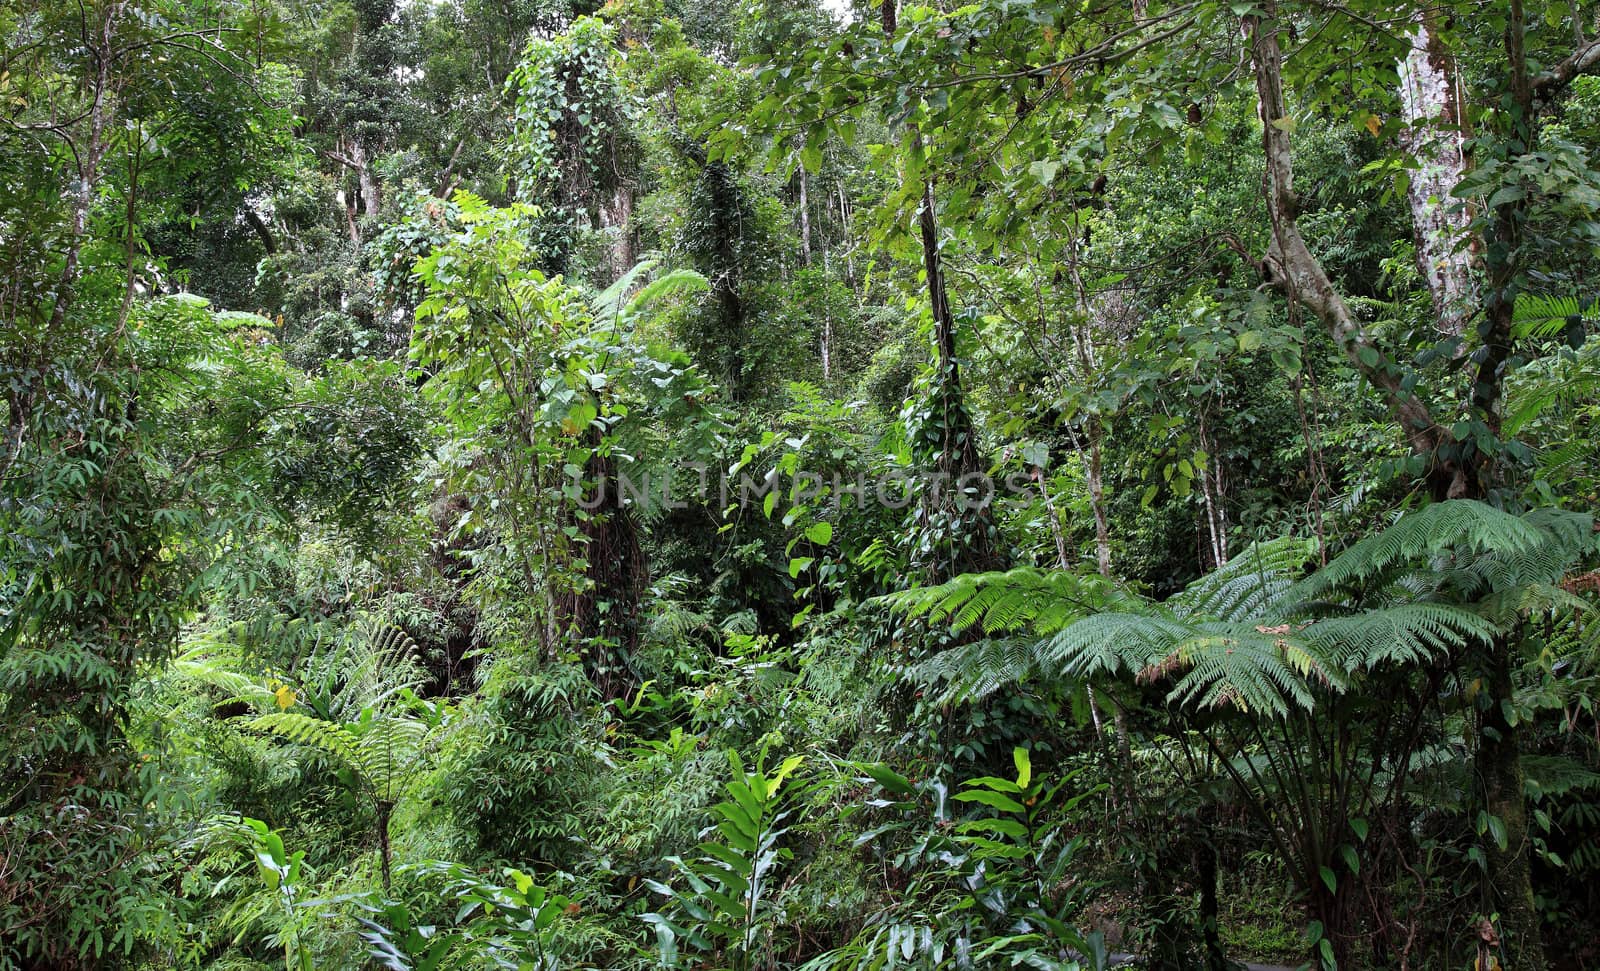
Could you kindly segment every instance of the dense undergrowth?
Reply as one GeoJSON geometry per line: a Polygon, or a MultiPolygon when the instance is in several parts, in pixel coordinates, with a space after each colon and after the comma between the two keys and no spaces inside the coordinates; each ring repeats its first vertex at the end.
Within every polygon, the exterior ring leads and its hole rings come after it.
{"type": "Polygon", "coordinates": [[[445,0],[0,0],[0,965],[0,969],[1100,969],[1130,956],[1146,968],[1222,970],[1243,959],[1319,968],[1591,968],[1600,962],[1600,674],[1596,305],[1600,28],[1591,4],[1166,3],[445,0]]]}

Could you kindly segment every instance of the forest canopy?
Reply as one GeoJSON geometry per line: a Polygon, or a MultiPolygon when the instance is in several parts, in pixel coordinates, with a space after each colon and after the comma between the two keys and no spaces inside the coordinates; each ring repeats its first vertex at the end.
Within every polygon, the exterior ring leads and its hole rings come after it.
{"type": "Polygon", "coordinates": [[[964,5],[887,0],[0,0],[0,969],[1103,969],[1600,968],[1600,437],[1600,7],[1588,0],[978,0],[964,5]]]}

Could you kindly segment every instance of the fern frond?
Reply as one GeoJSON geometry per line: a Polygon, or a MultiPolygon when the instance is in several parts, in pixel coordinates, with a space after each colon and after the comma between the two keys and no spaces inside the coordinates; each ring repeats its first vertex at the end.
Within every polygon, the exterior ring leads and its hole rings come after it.
{"type": "Polygon", "coordinates": [[[705,277],[695,271],[684,269],[676,269],[646,285],[629,301],[622,314],[624,320],[631,319],[661,300],[703,292],[709,289],[709,284],[705,277]]]}
{"type": "Polygon", "coordinates": [[[1312,708],[1315,699],[1308,681],[1313,678],[1327,685],[1338,685],[1336,673],[1292,639],[1273,636],[1269,631],[1226,625],[1206,625],[1175,645],[1167,658],[1140,675],[1148,681],[1188,668],[1168,695],[1168,700],[1177,704],[1205,708],[1231,707],[1244,712],[1283,715],[1293,708],[1312,708]]]}
{"type": "Polygon", "coordinates": [[[1549,541],[1548,534],[1524,519],[1474,500],[1453,500],[1436,503],[1404,516],[1387,529],[1358,541],[1323,568],[1296,584],[1286,595],[1291,602],[1308,603],[1418,560],[1455,551],[1485,552],[1503,556],[1530,553],[1549,541]]]}
{"type": "Polygon", "coordinates": [[[1600,791],[1600,774],[1570,758],[1554,755],[1541,755],[1529,753],[1521,756],[1527,794],[1532,799],[1541,799],[1547,796],[1562,795],[1577,791],[1600,791]]]}
{"type": "Polygon", "coordinates": [[[1192,627],[1172,617],[1128,612],[1108,612],[1089,616],[1068,625],[1040,645],[1040,663],[1048,669],[1053,668],[1070,677],[1086,679],[1100,675],[1114,675],[1120,672],[1139,672],[1165,659],[1172,652],[1173,646],[1191,635],[1192,627]]]}
{"type": "Polygon", "coordinates": [[[1562,333],[1575,324],[1580,327],[1586,322],[1592,323],[1598,318],[1597,309],[1600,303],[1593,299],[1585,301],[1574,295],[1535,294],[1524,292],[1516,297],[1513,308],[1513,331],[1516,337],[1551,337],[1562,333]]]}
{"type": "Polygon", "coordinates": [[[269,705],[274,699],[274,694],[254,676],[241,670],[244,665],[238,651],[222,641],[209,637],[204,637],[190,643],[185,650],[169,663],[168,674],[187,681],[216,688],[227,696],[223,702],[244,701],[253,704],[269,705]]]}
{"type": "Polygon", "coordinates": [[[945,650],[906,670],[907,677],[928,685],[944,684],[940,702],[952,704],[980,700],[1009,685],[1020,683],[1038,674],[1037,640],[1030,638],[986,639],[945,650]]]}
{"type": "Polygon", "coordinates": [[[641,260],[622,274],[618,279],[605,289],[591,298],[590,309],[593,316],[598,320],[608,320],[614,317],[620,318],[624,315],[625,299],[639,281],[655,269],[661,262],[659,258],[650,257],[641,260]]]}
{"type": "Polygon", "coordinates": [[[1345,616],[1319,620],[1306,626],[1294,635],[1309,651],[1345,673],[1372,669],[1383,663],[1413,663],[1427,660],[1445,652],[1488,640],[1494,635],[1495,626],[1473,611],[1452,605],[1429,603],[1412,603],[1365,611],[1345,616]]]}
{"type": "Polygon", "coordinates": [[[1291,536],[1253,544],[1213,572],[1202,577],[1172,599],[1172,605],[1181,607],[1187,613],[1234,621],[1257,618],[1271,611],[1315,552],[1315,543],[1291,536]]]}
{"type": "Polygon", "coordinates": [[[362,758],[356,739],[344,726],[298,712],[285,711],[271,713],[254,718],[247,726],[253,729],[277,735],[291,742],[313,748],[329,756],[359,774],[362,767],[362,758]]]}
{"type": "Polygon", "coordinates": [[[1119,601],[1119,594],[1112,583],[1097,574],[1021,567],[1002,572],[961,575],[943,584],[886,595],[879,599],[893,608],[934,623],[947,622],[955,632],[978,627],[991,635],[1027,630],[1042,634],[1055,632],[1087,613],[1119,601]]]}
{"type": "Polygon", "coordinates": [[[380,800],[392,802],[398,798],[400,788],[415,772],[429,729],[427,724],[417,719],[402,717],[380,717],[357,725],[354,732],[359,771],[366,779],[380,800]]]}

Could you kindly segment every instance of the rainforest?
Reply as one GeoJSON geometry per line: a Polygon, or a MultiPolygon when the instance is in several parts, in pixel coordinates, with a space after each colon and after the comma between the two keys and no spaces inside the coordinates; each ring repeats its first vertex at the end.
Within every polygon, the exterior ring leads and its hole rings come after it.
{"type": "Polygon", "coordinates": [[[1583,0],[0,0],[0,971],[440,969],[1408,971],[1565,971],[1600,960],[1600,8],[1583,0]]]}

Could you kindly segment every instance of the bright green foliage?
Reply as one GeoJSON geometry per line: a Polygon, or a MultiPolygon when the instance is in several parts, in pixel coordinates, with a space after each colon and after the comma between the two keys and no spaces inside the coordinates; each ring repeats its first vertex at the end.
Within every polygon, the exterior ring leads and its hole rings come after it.
{"type": "Polygon", "coordinates": [[[1058,826],[1059,818],[1100,793],[1094,786],[1069,793],[1068,786],[1078,781],[1071,773],[1051,784],[1034,776],[1031,756],[1025,748],[1013,751],[1016,779],[989,776],[966,780],[954,794],[934,778],[916,785],[883,764],[860,766],[883,795],[858,808],[886,821],[855,838],[858,845],[881,845],[898,833],[915,836],[891,863],[914,874],[904,902],[867,923],[855,941],[806,965],[815,969],[874,969],[904,966],[942,969],[975,966],[1060,968],[1064,971],[1108,968],[1109,955],[1100,934],[1082,935],[1070,921],[1091,890],[1079,871],[1083,837],[1068,837],[1058,826]],[[958,822],[951,802],[969,805],[973,810],[958,822]]]}
{"type": "Polygon", "coordinates": [[[760,760],[750,772],[736,752],[728,753],[733,778],[724,785],[728,799],[713,806],[717,839],[700,843],[696,859],[670,858],[683,885],[674,887],[651,880],[649,886],[674,904],[666,913],[647,914],[644,919],[655,928],[663,967],[676,967],[680,947],[713,956],[735,971],[760,966],[772,960],[773,936],[781,926],[781,917],[769,899],[781,863],[792,858],[792,851],[781,845],[792,814],[785,801],[795,798],[795,785],[784,789],[784,783],[802,763],[803,756],[790,756],[769,774],[760,760]]]}

